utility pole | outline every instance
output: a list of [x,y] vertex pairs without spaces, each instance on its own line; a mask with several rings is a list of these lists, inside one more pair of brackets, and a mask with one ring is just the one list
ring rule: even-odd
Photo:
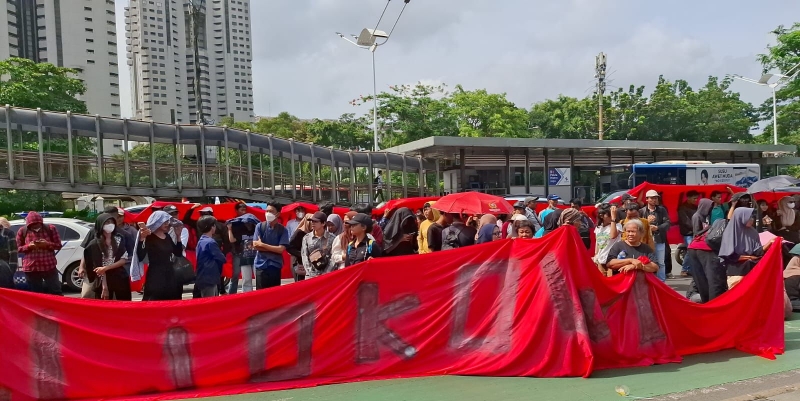
[[596,58],[596,73],[595,77],[597,80],[597,88],[599,111],[598,131],[599,137],[598,135],[599,140],[604,140],[603,117],[603,106],[604,94],[606,87],[606,81],[605,83],[606,74],[607,60],[605,55],[602,51]]

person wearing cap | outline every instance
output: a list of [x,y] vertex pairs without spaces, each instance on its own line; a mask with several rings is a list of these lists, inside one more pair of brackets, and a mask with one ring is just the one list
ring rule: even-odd
[[[637,203],[630,203],[625,207],[626,211],[626,219],[622,221],[623,230],[628,222],[632,220],[637,220],[641,221],[644,231],[642,235],[641,242],[647,245],[652,249],[654,248],[654,242],[652,233],[648,219],[642,218],[640,216],[640,211]],[[625,240],[624,235],[622,240]]]
[[527,219],[531,222],[534,228],[534,232],[538,231],[542,225],[540,220],[536,213],[536,206],[539,198],[534,196],[526,197],[524,201],[525,209],[525,215]]
[[666,282],[666,268],[665,264],[666,250],[668,246],[667,235],[670,225],[670,220],[668,212],[663,206],[659,205],[660,199],[660,194],[654,190],[648,190],[646,193],[647,205],[640,210],[640,216],[648,221],[649,229],[652,234],[654,245],[654,254],[656,258],[655,262],[659,267],[657,276],[662,282]]
[[636,197],[628,193],[624,193],[621,197],[621,206],[617,208],[617,216],[615,216],[617,221],[622,221],[626,219],[627,215],[626,206],[632,203],[636,203]]
[[558,208],[558,202],[561,198],[557,195],[553,194],[553,195],[548,196],[548,207],[540,212],[539,217],[539,222],[543,222],[546,216],[551,213]]
[[256,227],[254,236],[253,247],[259,252],[255,255],[254,266],[256,273],[256,288],[259,290],[267,288],[276,287],[281,285],[281,270],[283,266],[283,253],[289,244],[288,230],[279,223],[277,207],[269,204],[266,209],[266,221],[259,223]]
[[311,231],[303,237],[301,249],[301,261],[305,270],[307,279],[313,278],[323,274],[331,272],[334,268],[335,264],[332,257],[332,247],[336,237],[326,229],[327,214],[319,211],[314,213],[310,219],[311,225]]
[[362,213],[358,213],[345,223],[350,231],[353,240],[348,244],[345,257],[345,266],[351,266],[368,260],[374,258],[382,256],[382,250],[380,245],[375,240],[368,238],[367,233],[371,231],[373,227],[373,221],[371,217]]
[[418,253],[421,254],[431,253],[432,251],[429,247],[429,243],[428,232],[431,225],[439,219],[440,215],[439,211],[431,207],[436,203],[434,202],[427,202],[423,207],[423,214],[425,218],[419,225],[418,246]]
[[515,219],[517,216],[521,216],[525,217],[525,205],[523,201],[517,201],[513,206],[514,212],[503,224],[501,228],[501,233],[502,239],[511,238],[516,238],[516,231],[514,228]]
[[[231,243],[232,263],[233,270],[231,278],[226,290],[227,294],[236,294],[238,290],[239,279],[242,275],[242,292],[252,291],[252,267],[255,255],[252,244],[255,228],[255,221],[252,223],[238,220],[247,213],[247,204],[240,202],[235,205],[235,212],[237,219],[233,219],[236,223],[229,220],[226,224],[228,241]],[[255,217],[250,215],[246,217]]]

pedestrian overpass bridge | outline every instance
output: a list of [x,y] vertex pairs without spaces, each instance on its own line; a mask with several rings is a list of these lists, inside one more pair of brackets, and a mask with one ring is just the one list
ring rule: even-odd
[[[273,200],[284,203],[299,201],[317,202],[330,201],[337,204],[372,203],[377,189],[373,186],[375,170],[384,171],[383,196],[388,198],[434,195],[439,185],[438,163],[434,160],[383,152],[346,151],[218,126],[162,124],[143,121],[18,108],[7,106],[0,108],[0,188],[9,189],[168,197],[203,197],[224,196],[257,201]],[[109,141],[114,141],[123,152],[109,152]],[[196,157],[199,149],[205,149],[206,157]],[[129,152],[137,144],[151,145]]]

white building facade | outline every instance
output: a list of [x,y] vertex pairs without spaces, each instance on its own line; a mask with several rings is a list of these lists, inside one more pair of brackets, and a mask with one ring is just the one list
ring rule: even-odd
[[77,78],[81,79],[87,87],[86,93],[80,98],[86,102],[89,113],[115,117],[120,117],[119,79],[114,0],[82,0],[77,2],[68,0],[7,0],[0,3],[0,30],[5,30],[8,35],[0,35],[0,50],[0,59],[15,57],[27,58],[37,62],[48,62],[61,67],[73,68],[79,71]]
[[132,105],[134,119],[168,123],[193,124],[198,122],[197,99],[195,92],[196,69],[192,20],[197,21],[197,42],[200,78],[200,98],[204,123],[215,124],[225,117],[232,117],[237,121],[252,121],[253,113],[251,24],[249,0],[131,0],[125,16],[127,61],[131,71]]

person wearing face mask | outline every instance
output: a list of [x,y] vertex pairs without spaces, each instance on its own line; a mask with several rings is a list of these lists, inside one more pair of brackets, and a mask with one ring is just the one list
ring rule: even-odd
[[291,238],[297,229],[304,220],[303,220],[306,214],[306,210],[302,206],[298,206],[295,210],[295,219],[288,221],[285,227],[288,233],[289,238]]
[[[102,214],[97,218],[94,233],[94,239],[89,242],[83,253],[85,264],[85,278],[84,283],[88,283],[91,287],[91,294],[98,299],[128,301],[132,300],[130,282],[128,274],[124,267],[130,256],[126,247],[125,233],[117,229],[116,214],[108,214]],[[88,286],[84,285],[84,290]]]
[[16,240],[19,253],[24,254],[22,266],[29,286],[33,292],[57,295],[62,295],[61,282],[57,268],[56,252],[62,248],[62,243],[55,227],[51,225],[44,225],[41,215],[31,210],[25,218],[26,226],[17,231]]
[[800,221],[796,208],[796,201],[794,197],[787,196],[779,200],[775,219],[772,222],[772,231],[775,235],[783,237],[787,241],[795,244],[800,243]]
[[275,206],[269,205],[266,210],[266,221],[260,223],[256,226],[253,244],[253,248],[257,251],[254,262],[254,266],[256,270],[256,288],[260,290],[281,285],[281,270],[283,266],[283,253],[289,244],[288,230],[278,222],[278,211]]
[[133,271],[142,272],[141,264],[147,259],[148,267],[145,278],[143,301],[178,300],[182,299],[182,286],[175,274],[174,263],[175,258],[183,256],[183,245],[178,241],[174,241],[173,237],[180,237],[180,226],[171,225],[172,217],[164,211],[156,211],[148,219],[146,224],[140,225],[140,229],[138,234],[135,254],[131,269],[131,279],[136,280],[137,274]]

